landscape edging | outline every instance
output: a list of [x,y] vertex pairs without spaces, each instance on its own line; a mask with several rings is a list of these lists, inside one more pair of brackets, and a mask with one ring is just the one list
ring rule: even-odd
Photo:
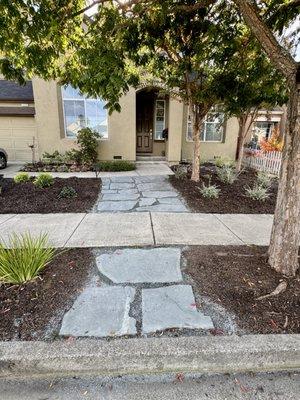
[[300,369],[300,335],[264,335],[188,337],[172,338],[122,339],[107,341],[92,339],[85,339],[72,341],[62,340],[51,342],[0,342],[0,378],[14,378],[81,375],[85,374],[103,376],[126,375],[138,375],[185,372],[198,373],[212,373],[269,372]]

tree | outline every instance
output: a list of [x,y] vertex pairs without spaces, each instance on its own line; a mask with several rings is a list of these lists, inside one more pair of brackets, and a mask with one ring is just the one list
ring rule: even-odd
[[[200,7],[187,13],[180,5],[180,2],[168,1],[156,2],[152,5],[147,4],[133,7],[130,14],[123,17],[127,26],[124,41],[127,57],[137,65],[147,69],[153,77],[157,77],[165,90],[188,105],[192,123],[194,149],[193,154],[192,181],[199,181],[200,165],[200,131],[205,117],[213,105],[221,101],[222,95],[218,95],[217,87],[222,76],[226,74],[226,66],[235,50],[233,45],[236,32],[234,22],[234,14],[223,1],[215,5]],[[195,4],[192,0],[181,4]]]
[[[287,98],[283,76],[275,69],[248,30],[244,30],[244,34],[236,37],[237,44],[235,52],[227,66],[227,74],[221,77],[220,88],[225,94],[224,103],[226,113],[237,118],[239,122],[239,129],[237,147],[237,158],[236,169],[240,172],[242,163],[243,151],[246,138],[253,123],[256,119],[260,109],[264,108],[271,111],[277,105],[281,106],[286,103]],[[223,83],[226,89],[230,86],[232,90],[223,90]]]
[[300,92],[299,88],[300,82],[300,67],[291,54],[279,41],[275,33],[280,34],[284,28],[299,15],[300,7],[299,1],[295,0],[286,1],[272,0],[265,2],[265,8],[258,8],[256,1],[248,0],[234,0],[247,24],[275,67],[282,73],[286,80],[289,94],[287,125],[284,140],[284,145],[277,200],[269,250],[269,263],[275,270],[289,276],[295,275],[299,265],[298,256],[300,241]]

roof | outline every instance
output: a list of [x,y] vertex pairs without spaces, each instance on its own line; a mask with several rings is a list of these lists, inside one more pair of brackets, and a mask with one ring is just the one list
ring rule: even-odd
[[35,114],[35,108],[33,107],[0,107],[0,116],[34,116]]
[[27,81],[25,85],[21,85],[15,82],[6,80],[0,80],[0,101],[13,101],[11,102],[22,101],[33,102],[34,100],[33,90],[31,81]]

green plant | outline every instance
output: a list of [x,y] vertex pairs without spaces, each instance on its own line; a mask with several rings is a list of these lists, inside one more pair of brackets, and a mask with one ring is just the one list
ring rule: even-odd
[[89,128],[83,128],[78,132],[77,137],[77,144],[78,144],[80,148],[79,153],[80,151],[81,161],[83,163],[92,164],[96,162],[98,157],[98,139],[101,137],[98,132]]
[[227,167],[234,168],[235,166],[235,161],[231,159],[228,157],[217,157],[214,162],[214,163],[218,168]]
[[48,238],[45,234],[35,238],[28,234],[19,235],[15,234],[10,237],[8,244],[0,240],[0,282],[15,284],[21,284],[30,281],[36,277],[54,257],[55,251],[53,248],[48,245]]
[[245,188],[246,194],[246,196],[252,199],[252,200],[261,201],[265,201],[270,197],[270,193],[268,193],[268,188],[262,186],[257,184],[255,184],[252,188],[248,187]]
[[70,198],[77,197],[77,193],[75,189],[73,187],[69,186],[64,186],[60,192],[58,196],[60,198]]
[[219,197],[220,190],[215,184],[211,184],[209,178],[209,181],[207,185],[206,186],[203,182],[202,184],[202,188],[199,188],[200,191],[202,196],[205,198],[215,199]]
[[65,153],[65,158],[66,162],[74,163],[79,164],[81,164],[82,160],[82,158],[81,151],[76,149],[71,149]]
[[216,172],[218,177],[221,182],[228,184],[233,184],[233,182],[235,182],[238,177],[239,173],[229,165],[225,165],[221,167],[217,167]]
[[40,173],[35,179],[33,183],[38,187],[40,188],[44,188],[52,186],[54,183],[54,179],[52,175],[48,173]]
[[45,163],[49,163],[60,164],[64,162],[65,162],[65,156],[62,154],[57,150],[56,150],[52,153],[44,152],[42,155],[42,161]]
[[257,174],[257,182],[258,186],[263,186],[261,187],[269,188],[271,186],[272,182],[272,178],[268,173],[261,171],[260,170]]
[[115,161],[103,161],[99,162],[94,165],[94,169],[95,173],[103,171],[112,172],[129,171],[137,169],[135,163],[129,161],[123,160],[117,160]]
[[25,183],[29,181],[30,179],[30,177],[28,173],[26,172],[20,172],[14,176],[14,179],[13,177],[15,183]]
[[187,175],[187,168],[183,166],[178,166],[174,171],[174,175],[176,179],[184,179]]

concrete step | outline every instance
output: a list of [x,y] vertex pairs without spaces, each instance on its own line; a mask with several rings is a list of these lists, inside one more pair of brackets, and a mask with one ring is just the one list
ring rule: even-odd
[[137,155],[136,157],[136,161],[146,161],[157,162],[166,161],[166,157],[160,156],[143,155]]

